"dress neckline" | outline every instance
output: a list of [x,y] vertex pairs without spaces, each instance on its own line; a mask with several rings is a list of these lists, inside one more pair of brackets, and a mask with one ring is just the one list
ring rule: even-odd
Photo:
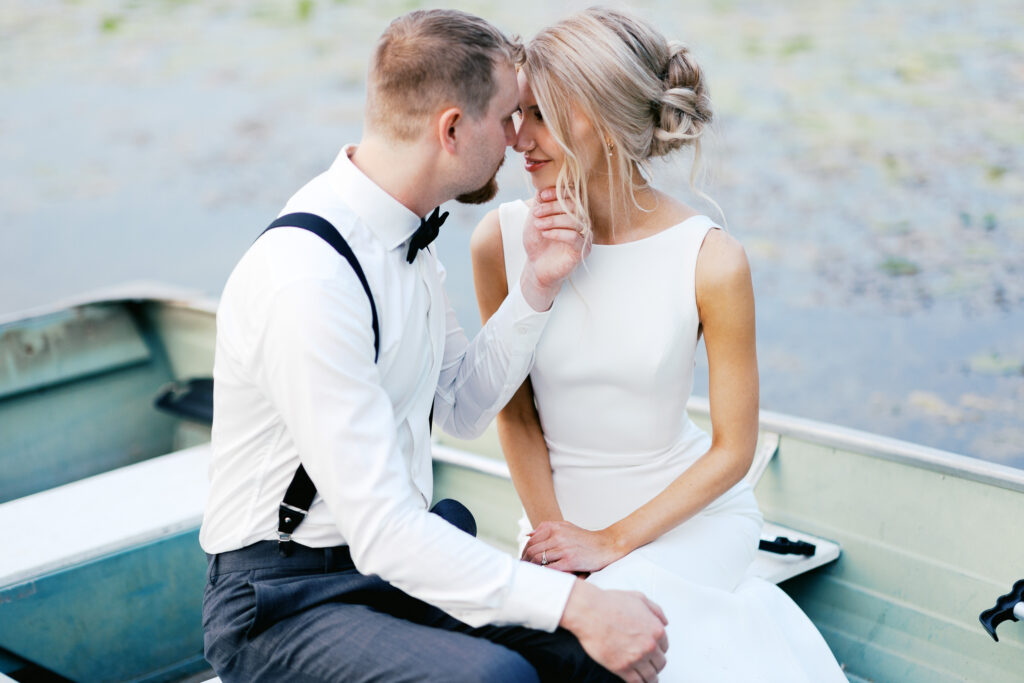
[[695,214],[675,224],[669,226],[653,234],[638,239],[620,243],[610,244],[604,244],[592,243],[592,248],[597,249],[606,249],[621,248],[648,242],[656,239],[660,236],[675,230],[688,223],[697,219],[702,219],[712,226],[718,227],[706,214]]

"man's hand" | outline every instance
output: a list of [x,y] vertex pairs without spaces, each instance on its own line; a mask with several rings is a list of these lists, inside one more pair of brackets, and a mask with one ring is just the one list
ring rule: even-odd
[[578,579],[571,592],[560,624],[576,636],[584,649],[594,660],[624,680],[633,683],[655,683],[658,679],[658,672],[665,667],[668,643],[664,628],[668,621],[659,607],[637,592],[611,591],[603,590]]
[[521,278],[521,291],[533,310],[544,311],[549,309],[563,282],[581,261],[584,255],[585,241],[582,234],[583,227],[572,214],[565,213],[558,202],[553,188],[546,188],[540,192],[526,222],[523,238],[527,259]]
[[521,559],[562,571],[577,573],[588,573],[598,571],[626,554],[618,548],[610,535],[605,531],[590,531],[564,521],[545,521],[538,525],[529,535],[529,539],[525,546]]

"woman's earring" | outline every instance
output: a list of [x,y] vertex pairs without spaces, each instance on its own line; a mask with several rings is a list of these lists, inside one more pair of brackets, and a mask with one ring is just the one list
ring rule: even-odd
[[607,155],[610,159],[614,155],[614,151],[615,147],[614,142],[610,141],[606,141]]

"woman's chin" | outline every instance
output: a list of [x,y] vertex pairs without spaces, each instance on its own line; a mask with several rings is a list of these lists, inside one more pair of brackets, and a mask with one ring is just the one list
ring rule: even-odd
[[534,188],[538,192],[546,188],[553,187],[555,183],[553,178],[547,178],[545,174],[541,173],[534,173],[530,175],[530,180],[531,184]]

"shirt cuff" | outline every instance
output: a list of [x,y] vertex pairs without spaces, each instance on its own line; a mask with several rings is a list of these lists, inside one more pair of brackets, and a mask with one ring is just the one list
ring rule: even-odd
[[575,575],[520,561],[516,565],[512,588],[504,604],[502,621],[506,623],[518,623],[530,628],[552,632],[558,627],[576,579]]
[[521,291],[520,284],[517,279],[512,285],[508,295],[495,315],[500,321],[500,325],[506,333],[501,336],[508,341],[510,350],[514,352],[527,353],[533,352],[547,321],[550,316],[550,310],[542,312],[537,312],[529,305]]

